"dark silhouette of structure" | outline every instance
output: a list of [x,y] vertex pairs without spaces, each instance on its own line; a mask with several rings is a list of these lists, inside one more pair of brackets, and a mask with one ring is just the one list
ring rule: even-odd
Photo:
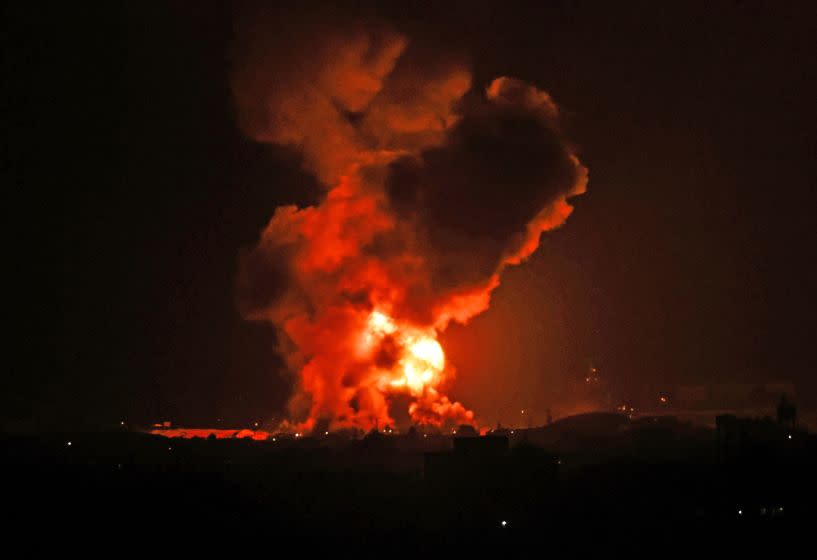
[[777,405],[777,421],[782,425],[793,429],[796,427],[797,417],[797,413],[795,405],[788,400],[784,394]]

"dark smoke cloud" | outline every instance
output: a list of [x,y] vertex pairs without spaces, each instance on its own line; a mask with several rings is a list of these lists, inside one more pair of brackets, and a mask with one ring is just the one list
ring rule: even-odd
[[557,109],[548,98],[536,98],[533,89],[520,82],[508,80],[491,100],[474,94],[460,109],[460,120],[448,131],[443,145],[422,151],[418,156],[405,156],[390,164],[386,187],[392,207],[402,219],[414,221],[434,259],[435,284],[446,286],[481,279],[495,272],[509,243],[525,236],[527,225],[540,211],[571,190],[576,183],[578,170],[558,128]]

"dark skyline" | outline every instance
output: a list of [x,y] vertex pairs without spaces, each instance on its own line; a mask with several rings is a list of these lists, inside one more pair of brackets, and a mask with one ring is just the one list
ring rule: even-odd
[[[792,380],[802,397],[815,394],[815,267],[811,238],[814,230],[817,78],[814,63],[815,9],[807,3],[724,2],[672,4],[564,2],[545,7],[503,2],[482,6],[454,3],[435,13],[420,3],[389,3],[387,7],[356,6],[365,19],[377,14],[411,35],[442,42],[469,55],[478,86],[501,74],[517,77],[548,91],[563,109],[565,131],[590,171],[589,193],[575,200],[576,210],[564,228],[547,234],[530,262],[508,272],[494,295],[492,308],[465,327],[454,326],[440,338],[459,373],[452,393],[475,409],[549,405],[562,387],[592,361],[614,385],[632,393],[644,385]],[[63,186],[57,274],[53,272],[59,306],[54,362],[13,383],[9,418],[24,417],[46,425],[170,419],[194,423],[280,417],[291,383],[274,351],[274,330],[242,321],[234,302],[239,250],[252,246],[277,205],[315,201],[320,192],[314,179],[301,170],[297,153],[252,143],[238,131],[230,93],[230,56],[237,6],[160,4],[133,6],[98,20],[91,14],[75,29],[60,28],[62,41],[48,41],[48,27],[33,27],[10,53],[26,76],[33,75],[24,59],[47,60],[54,77],[41,82],[81,118],[58,142],[91,147],[78,162],[79,181]],[[21,168],[18,174],[32,190],[37,183]],[[474,357],[472,347],[491,350]],[[34,95],[32,105],[49,98]]]

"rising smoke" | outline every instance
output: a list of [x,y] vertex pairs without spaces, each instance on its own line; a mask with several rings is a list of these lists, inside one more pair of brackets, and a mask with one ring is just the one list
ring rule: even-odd
[[464,323],[487,308],[504,266],[519,264],[537,249],[541,232],[561,226],[573,209],[566,200],[584,192],[588,174],[563,138],[559,126],[559,109],[547,93],[519,80],[499,76],[484,88],[473,88],[469,69],[457,56],[434,55],[390,27],[359,22],[341,26],[295,18],[274,32],[257,22],[246,22],[237,42],[232,85],[241,131],[258,142],[296,147],[302,153],[304,165],[326,188],[320,202],[309,207],[283,206],[276,209],[255,247],[241,255],[237,288],[238,307],[245,319],[270,322],[279,329],[280,351],[296,378],[290,409],[292,419],[308,430],[317,423],[365,428],[391,423],[406,405],[412,421],[420,423],[475,422],[474,413],[444,395],[455,374],[435,338],[452,321]]

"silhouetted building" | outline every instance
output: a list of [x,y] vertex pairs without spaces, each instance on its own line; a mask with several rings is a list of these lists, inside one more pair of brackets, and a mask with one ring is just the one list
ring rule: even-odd
[[536,477],[547,481],[555,475],[559,459],[539,448],[523,445],[510,449],[508,437],[490,436],[479,437],[458,437],[453,439],[453,451],[433,452],[426,453],[424,459],[424,472],[426,481],[430,484],[443,486],[449,489],[465,490],[479,488],[485,489],[523,484],[533,484]]
[[797,415],[796,408],[793,403],[788,400],[784,393],[781,397],[777,407],[777,421],[782,425],[793,429],[796,427]]

